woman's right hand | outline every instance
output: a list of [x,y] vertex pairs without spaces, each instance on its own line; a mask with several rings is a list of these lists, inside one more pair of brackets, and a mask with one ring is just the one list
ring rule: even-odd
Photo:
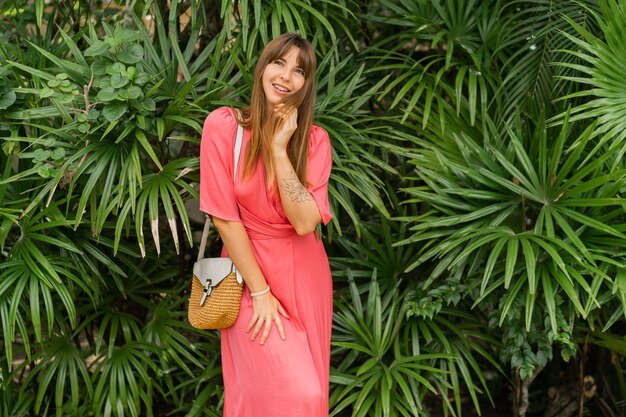
[[281,120],[277,132],[276,132],[272,142],[272,151],[280,153],[286,151],[293,134],[297,128],[298,112],[297,108],[283,105],[285,104],[280,104],[273,110],[277,117]]
[[246,329],[247,333],[253,329],[250,339],[254,341],[264,325],[263,332],[260,339],[260,344],[263,345],[269,335],[273,321],[278,329],[281,339],[286,340],[284,329],[281,320],[281,315],[289,320],[287,312],[277,298],[269,291],[266,293],[256,297],[252,297],[253,305],[253,316]]

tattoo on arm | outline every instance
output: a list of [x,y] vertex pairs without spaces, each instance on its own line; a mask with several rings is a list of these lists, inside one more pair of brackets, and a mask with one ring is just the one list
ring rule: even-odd
[[309,191],[302,185],[295,174],[295,172],[291,170],[290,176],[281,180],[281,188],[286,191],[288,195],[290,195],[292,201],[295,202],[300,203],[312,200],[313,198]]

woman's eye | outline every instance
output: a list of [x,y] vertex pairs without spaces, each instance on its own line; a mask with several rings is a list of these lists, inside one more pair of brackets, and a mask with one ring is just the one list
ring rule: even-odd
[[304,76],[304,71],[301,69],[297,69],[296,72],[303,76]]
[[281,60],[276,60],[275,59],[274,64],[280,65],[283,65],[283,61]]

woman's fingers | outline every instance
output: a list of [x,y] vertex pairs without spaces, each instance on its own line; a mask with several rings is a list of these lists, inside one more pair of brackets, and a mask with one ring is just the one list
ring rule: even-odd
[[272,325],[273,320],[277,328],[280,336],[282,340],[286,340],[285,332],[280,318],[278,315],[275,319],[269,319],[265,321],[265,327],[260,340],[260,344],[264,344],[268,337],[271,331]]
[[293,120],[297,120],[297,108],[293,106],[288,106],[280,102],[274,109],[274,113],[275,112],[277,116],[284,120],[292,121]]
[[290,318],[288,314],[282,305],[282,304],[279,303],[278,306],[278,312],[283,316],[288,319]]
[[[255,300],[254,311],[253,316],[246,329],[247,334],[252,330],[250,338],[253,342],[261,332],[260,340],[260,344],[264,344],[271,332],[272,324],[276,325],[280,336],[282,340],[286,340],[285,331],[281,319],[281,315],[289,320],[289,316],[279,300],[277,299],[270,293],[269,299],[265,300]],[[256,302],[261,303],[257,306]]]
[[295,108],[293,108],[288,117],[288,119],[289,127],[293,130],[295,130],[297,127],[297,109]]
[[283,327],[282,322],[279,316],[275,319],[275,325],[277,326],[279,334],[282,340],[286,340],[285,332]]
[[257,321],[259,317],[257,314],[253,314],[253,315],[247,327],[246,328],[246,333],[248,333],[252,328]]
[[274,108],[274,112],[278,117],[283,118],[288,114],[289,107],[282,103],[280,103]]
[[272,321],[271,319],[267,319],[265,322],[265,326],[260,340],[260,344],[263,345],[265,342],[270,333],[272,325]]
[[[264,323],[264,321],[262,320],[257,320],[256,324],[253,331],[251,335],[251,340],[254,340],[260,331]],[[266,330],[267,328],[267,323],[266,325]]]

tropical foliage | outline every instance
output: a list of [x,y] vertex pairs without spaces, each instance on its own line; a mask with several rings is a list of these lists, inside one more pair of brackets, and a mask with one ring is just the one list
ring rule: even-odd
[[190,214],[197,199],[199,133],[205,116],[214,108],[248,101],[257,52],[276,34],[297,30],[312,41],[318,54],[316,120],[332,137],[334,165],[329,189],[334,220],[323,232],[334,274],[336,294],[331,375],[331,416],[454,416],[497,409],[501,415],[542,413],[548,401],[548,387],[582,387],[583,377],[592,375],[599,387],[583,407],[606,416],[623,415],[626,393],[623,333],[626,322],[626,214],[621,195],[626,188],[625,144],[626,8],[619,0],[552,1],[540,0],[336,0],[128,2],[122,7],[109,2],[10,0],[0,4],[0,172],[0,416],[219,416],[223,407],[218,333],[194,331],[185,320],[188,278],[201,223]]

